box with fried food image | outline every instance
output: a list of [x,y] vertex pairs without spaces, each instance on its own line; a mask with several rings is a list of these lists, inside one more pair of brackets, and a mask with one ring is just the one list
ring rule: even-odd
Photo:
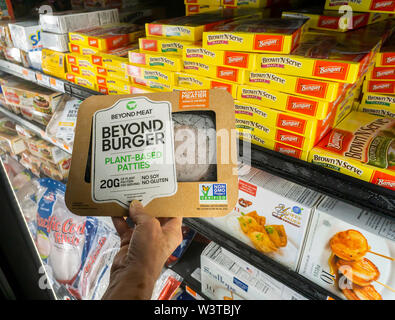
[[395,256],[395,221],[386,218],[328,197],[325,197],[314,213],[300,267],[298,270],[301,275],[327,289],[340,298],[351,300],[395,300],[395,275],[393,267],[393,260]]
[[299,260],[309,220],[315,206],[321,198],[320,194],[288,181],[244,164],[239,167],[239,193],[238,202],[233,212],[224,217],[218,218],[209,218],[205,220],[237,239],[245,243],[291,269],[295,270]]

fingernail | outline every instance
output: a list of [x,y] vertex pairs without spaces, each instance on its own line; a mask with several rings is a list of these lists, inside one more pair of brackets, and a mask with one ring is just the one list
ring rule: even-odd
[[130,208],[137,208],[142,207],[142,205],[140,201],[138,200],[133,200],[130,205]]

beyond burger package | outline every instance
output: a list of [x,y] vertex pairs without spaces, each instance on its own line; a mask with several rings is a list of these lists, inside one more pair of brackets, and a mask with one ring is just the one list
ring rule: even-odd
[[232,96],[223,89],[204,90],[115,96],[94,96],[85,100],[79,109],[73,151],[71,168],[66,195],[66,203],[70,211],[80,215],[107,216],[119,216],[126,215],[130,202],[134,200],[140,200],[150,215],[163,217],[184,216],[194,217],[209,216],[222,216],[230,212],[237,200],[237,157],[235,121],[234,113],[228,111],[234,108]]
[[384,218],[373,213],[347,204],[328,197],[325,197],[314,213],[299,272],[302,275],[340,297],[350,300],[395,300],[394,288],[395,278],[391,259],[395,254],[395,224],[393,220]]

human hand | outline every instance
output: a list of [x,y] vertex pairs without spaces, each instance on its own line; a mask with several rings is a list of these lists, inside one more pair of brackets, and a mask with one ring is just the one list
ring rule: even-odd
[[123,218],[113,218],[114,225],[121,239],[120,249],[117,255],[115,256],[111,270],[109,285],[102,299],[138,299],[147,300],[151,298],[152,293],[154,286],[167,259],[174,251],[182,241],[182,233],[181,228],[182,222],[182,218],[155,218],[145,213],[144,209],[139,201],[133,201],[129,209],[129,215],[135,224],[135,228],[131,229]]

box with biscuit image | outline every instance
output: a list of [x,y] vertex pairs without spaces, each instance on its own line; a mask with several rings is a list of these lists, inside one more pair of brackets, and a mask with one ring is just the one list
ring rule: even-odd
[[393,262],[395,254],[395,225],[394,221],[365,210],[357,208],[326,196],[314,213],[299,270],[300,274],[332,292],[339,297],[350,300],[395,300],[395,280]]
[[213,216],[223,216],[230,212],[237,202],[237,155],[235,121],[234,113],[227,112],[233,105],[233,99],[229,93],[221,89],[152,93],[133,95],[92,96],[82,103],[78,113],[73,152],[71,167],[66,195],[66,202],[69,209],[78,215],[111,216],[125,216],[131,200],[140,200],[150,215],[164,217],[183,216],[190,217]]
[[239,168],[239,191],[237,204],[233,211],[224,217],[204,219],[206,221],[235,238],[245,243],[291,269],[296,270],[301,253],[309,222],[315,208],[322,196],[318,193],[255,168],[242,164]]

